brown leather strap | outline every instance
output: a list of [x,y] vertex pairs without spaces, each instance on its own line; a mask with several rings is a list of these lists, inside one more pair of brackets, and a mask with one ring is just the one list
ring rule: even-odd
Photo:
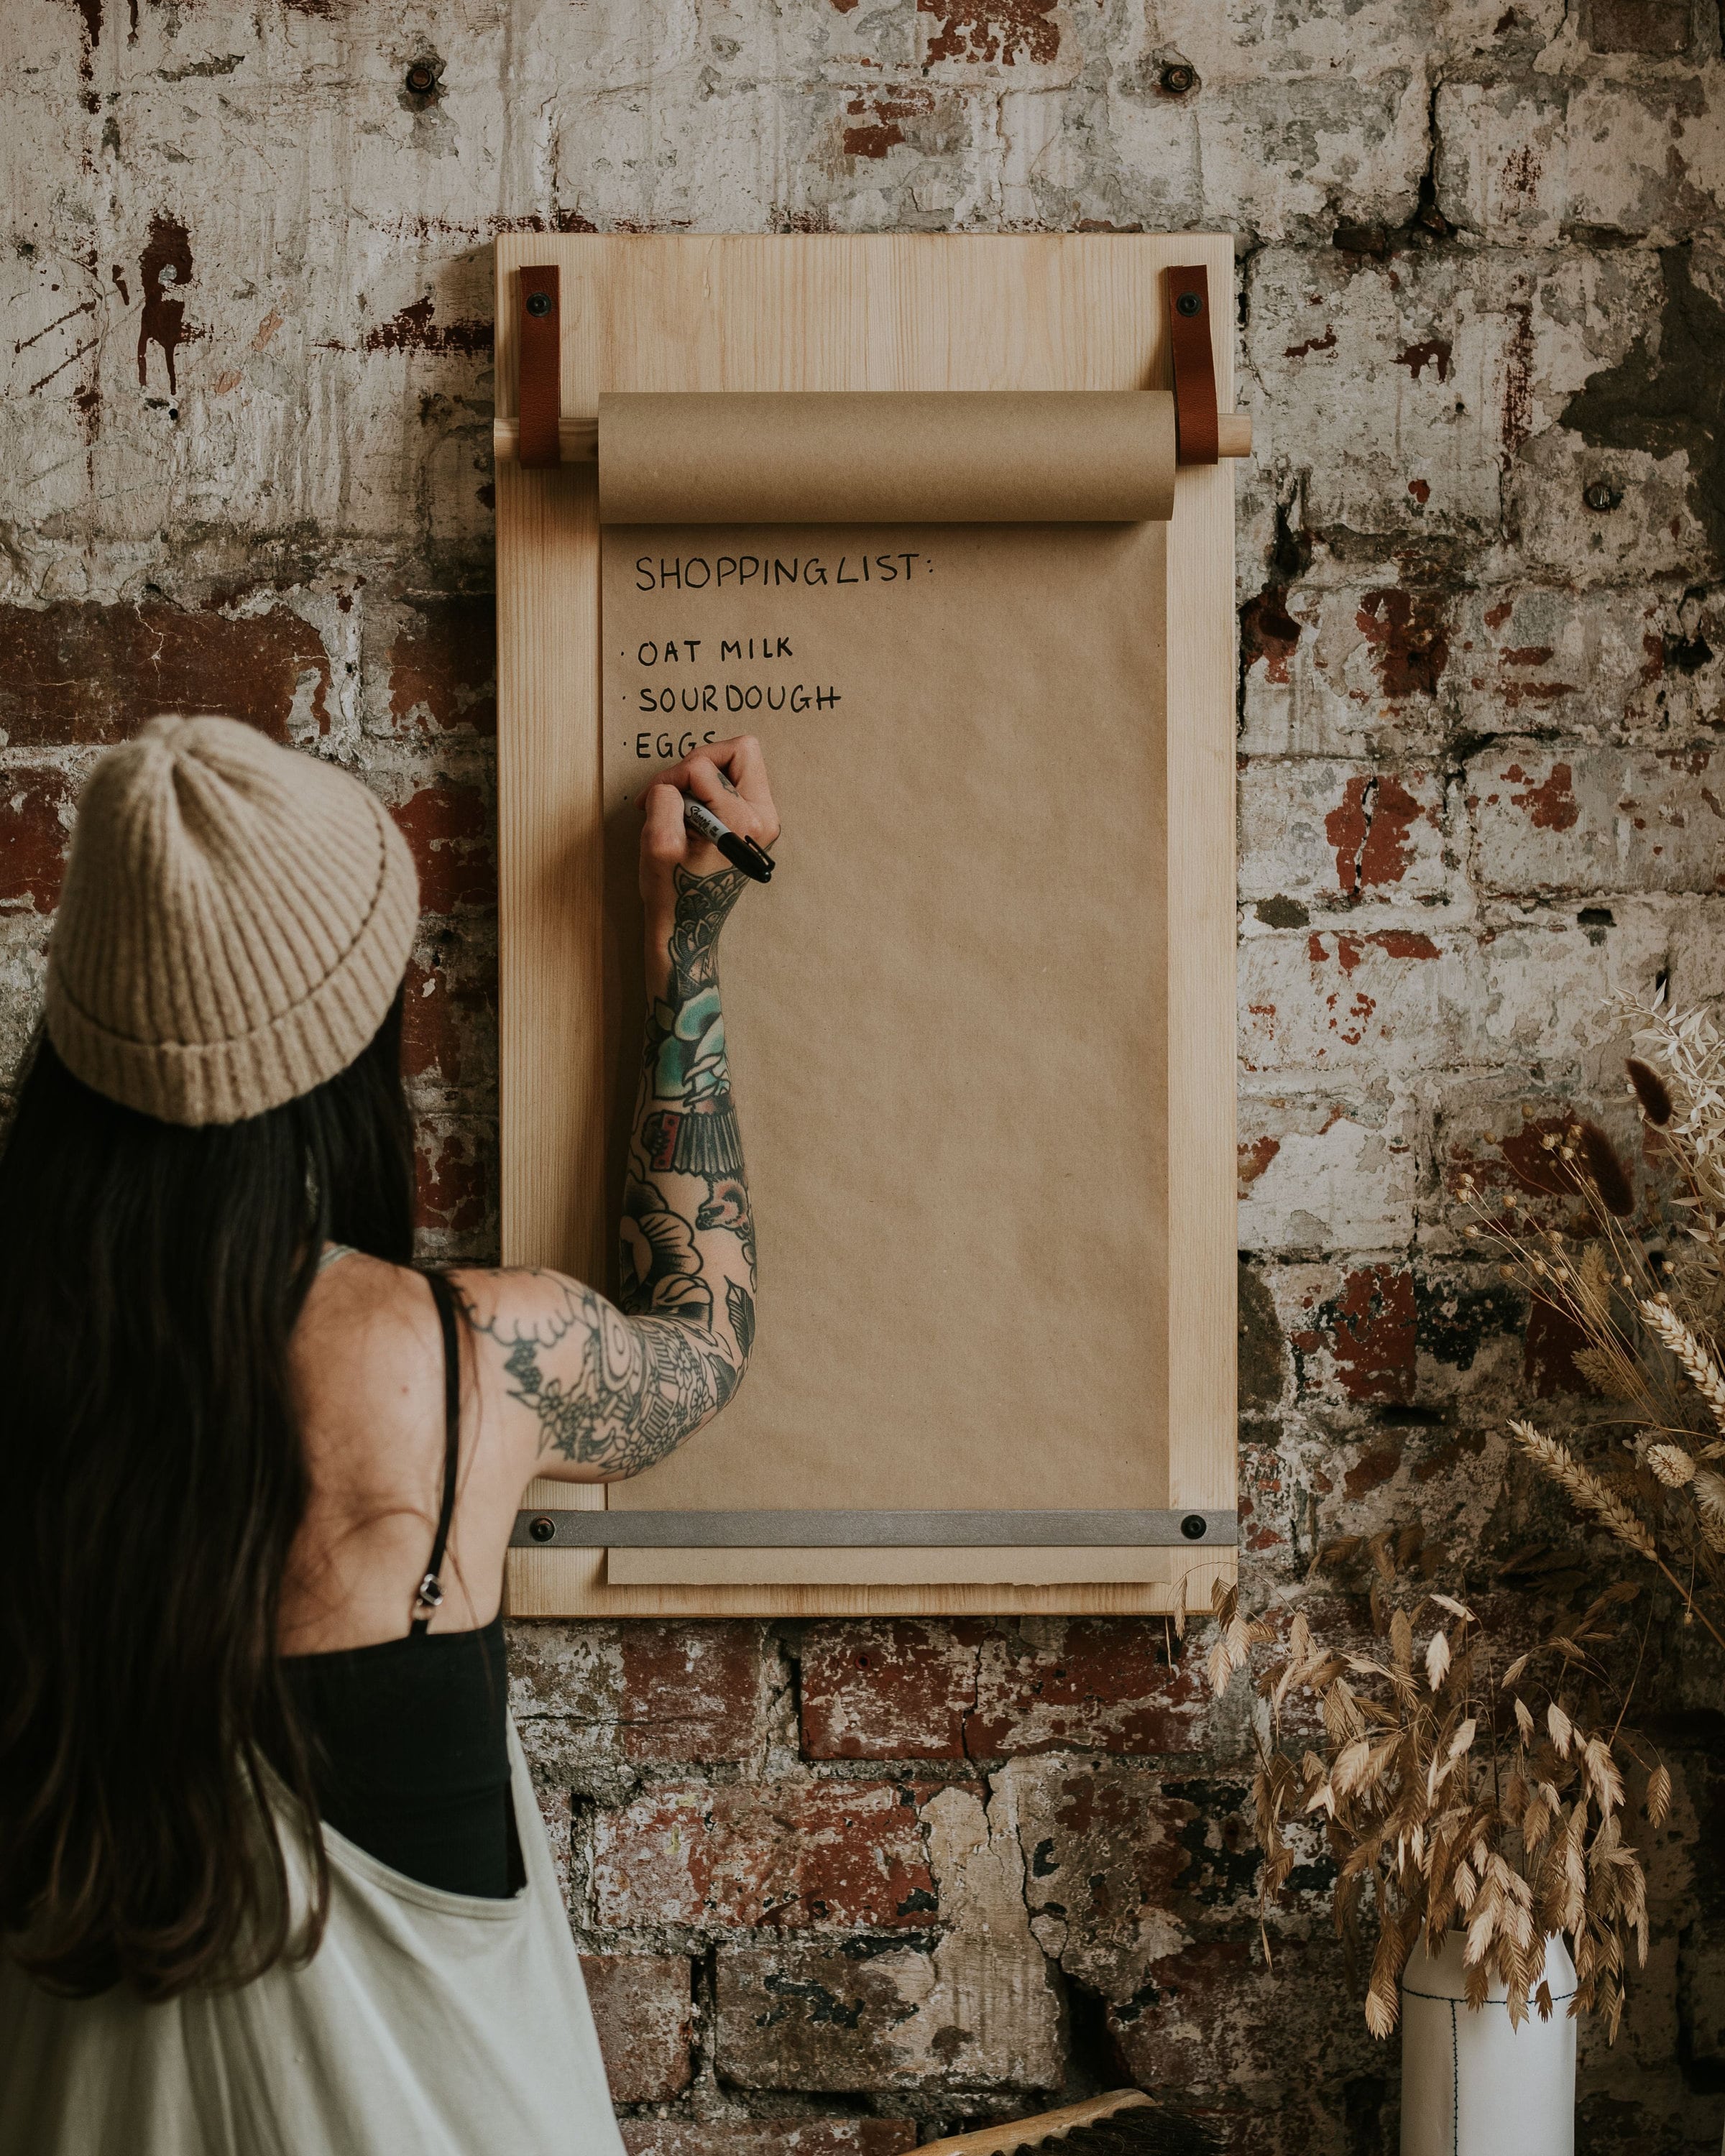
[[1218,401],[1212,343],[1207,271],[1202,264],[1168,269],[1167,274],[1177,437],[1177,464],[1183,466],[1215,464],[1219,457]]
[[560,272],[557,265],[524,266],[519,270],[518,373],[519,462],[523,467],[555,467],[560,464]]

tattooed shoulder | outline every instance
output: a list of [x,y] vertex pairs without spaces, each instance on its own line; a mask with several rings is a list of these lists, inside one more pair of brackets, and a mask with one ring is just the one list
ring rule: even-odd
[[501,1361],[507,1396],[531,1414],[538,1425],[538,1452],[621,1478],[639,1473],[666,1455],[734,1394],[741,1375],[715,1335],[675,1318],[629,1317],[595,1291],[554,1274],[530,1274],[537,1291],[526,1310],[506,1292],[482,1308],[475,1295],[458,1283],[458,1291],[475,1340],[488,1342]]

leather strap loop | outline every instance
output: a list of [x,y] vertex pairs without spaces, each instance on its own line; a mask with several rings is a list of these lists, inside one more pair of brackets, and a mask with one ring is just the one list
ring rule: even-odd
[[1185,466],[1216,464],[1219,457],[1218,402],[1210,324],[1210,307],[1206,268],[1202,264],[1168,268],[1167,274],[1177,440],[1177,465]]
[[519,270],[518,373],[519,464],[528,468],[555,467],[561,464],[560,427],[561,397],[560,271],[557,265],[524,266]]

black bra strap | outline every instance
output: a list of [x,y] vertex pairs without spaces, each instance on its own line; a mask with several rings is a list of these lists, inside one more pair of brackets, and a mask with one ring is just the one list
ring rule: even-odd
[[409,1626],[412,1636],[424,1634],[433,1612],[444,1599],[439,1576],[444,1557],[456,1495],[459,1445],[460,1368],[457,1318],[453,1292],[446,1276],[430,1271],[425,1276],[437,1308],[443,1337],[444,1374],[445,1451],[440,1512],[428,1568],[416,1595],[416,1614]]

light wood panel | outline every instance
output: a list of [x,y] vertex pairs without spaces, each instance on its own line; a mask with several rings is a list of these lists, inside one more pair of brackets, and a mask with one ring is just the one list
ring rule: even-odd
[[[496,245],[498,418],[515,419],[515,269],[554,261],[561,269],[564,421],[591,421],[606,390],[1141,388],[1167,386],[1163,268],[1202,260],[1210,272],[1219,401],[1232,405],[1232,242],[1217,235],[809,236],[507,235]],[[505,1262],[546,1264],[604,1279],[603,1163],[606,1083],[600,950],[598,539],[593,464],[547,472],[498,468],[502,1189]],[[1232,466],[1180,472],[1169,552],[1169,1194],[1170,1506],[1228,1508],[1236,1504],[1234,1071],[1234,588]],[[1168,1550],[1161,1584],[1034,1588],[612,1588],[600,1553],[517,1551],[509,1558],[509,1605],[516,1615],[1117,1613],[1167,1609],[1182,1576],[1193,1608],[1235,1566],[1233,1552]],[[550,1507],[603,1505],[602,1488],[538,1482],[526,1502]]]

